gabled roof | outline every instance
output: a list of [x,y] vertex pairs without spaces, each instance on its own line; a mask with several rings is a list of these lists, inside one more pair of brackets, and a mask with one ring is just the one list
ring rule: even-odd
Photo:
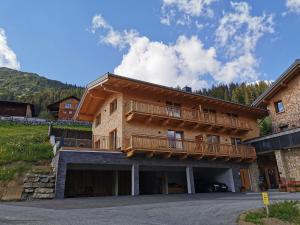
[[68,99],[75,99],[79,101],[81,100],[77,97],[72,95],[73,96],[69,96],[59,100],[59,101],[53,103],[48,105],[47,106],[48,109],[58,104],[63,101],[67,100]]
[[[127,87],[133,87],[137,89],[142,88],[140,89],[155,90],[159,92],[176,96],[183,96],[187,99],[192,100],[190,99],[197,100],[210,104],[219,104],[225,107],[230,108],[234,110],[241,110],[245,112],[251,113],[258,118],[260,118],[267,115],[267,111],[254,107],[236,103],[212,97],[206,96],[169,87],[139,80],[134,79],[109,73],[106,73],[101,77],[95,80],[88,84],[75,114],[75,118],[86,120],[91,120],[93,115],[88,111],[97,111],[97,105],[102,99],[94,95],[98,91],[102,93],[109,89],[108,86],[123,89]],[[92,100],[93,104],[91,105]],[[95,93],[92,92],[95,91]]]
[[255,100],[252,104],[252,106],[258,107],[263,105],[265,100],[269,99],[272,97],[281,90],[281,89],[286,87],[288,82],[298,74],[300,73],[300,59],[297,59],[272,85]]

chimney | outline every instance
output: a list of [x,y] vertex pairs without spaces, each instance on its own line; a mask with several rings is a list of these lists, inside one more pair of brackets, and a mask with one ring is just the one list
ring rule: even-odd
[[191,93],[192,92],[192,88],[187,86],[183,87],[185,88],[182,88],[183,91]]

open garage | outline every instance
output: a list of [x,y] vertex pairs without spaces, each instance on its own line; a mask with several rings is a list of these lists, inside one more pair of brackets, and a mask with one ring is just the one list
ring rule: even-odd
[[193,169],[194,173],[195,189],[196,193],[212,191],[213,190],[209,190],[209,186],[214,183],[223,183],[227,185],[228,189],[228,191],[233,192],[235,192],[234,182],[231,168],[198,168],[196,167]]
[[65,196],[68,197],[87,197],[102,196],[125,195],[131,195],[131,176],[130,167],[117,167],[106,165],[107,166],[85,165],[68,165],[66,177]]
[[139,181],[140,193],[141,195],[160,194],[184,193],[187,193],[185,168],[159,167],[141,167],[139,175]]

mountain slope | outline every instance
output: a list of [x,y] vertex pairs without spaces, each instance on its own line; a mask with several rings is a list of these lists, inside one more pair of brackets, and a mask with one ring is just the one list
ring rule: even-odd
[[74,86],[76,85],[65,84],[59,81],[51,80],[34,73],[23,72],[3,67],[0,67],[0,100],[11,100],[27,102],[34,104],[36,109],[36,114],[42,114],[46,115],[45,111],[48,104],[52,103],[70,95],[74,95],[80,98],[85,88]]

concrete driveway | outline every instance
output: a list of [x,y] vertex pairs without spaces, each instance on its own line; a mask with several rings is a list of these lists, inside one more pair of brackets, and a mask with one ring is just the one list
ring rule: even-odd
[[[0,203],[0,224],[27,225],[92,225],[96,224],[113,225],[117,224],[126,225],[131,225],[135,224],[140,225],[147,224],[156,225],[160,224],[181,225],[199,224],[200,225],[217,225],[222,224],[230,225],[234,224],[238,215],[245,210],[262,206],[260,194],[213,193],[215,194],[175,195],[163,195],[131,197],[130,196],[112,197],[83,198],[56,200],[25,202]],[[284,200],[300,200],[300,194],[294,193],[270,193],[271,201]]]

